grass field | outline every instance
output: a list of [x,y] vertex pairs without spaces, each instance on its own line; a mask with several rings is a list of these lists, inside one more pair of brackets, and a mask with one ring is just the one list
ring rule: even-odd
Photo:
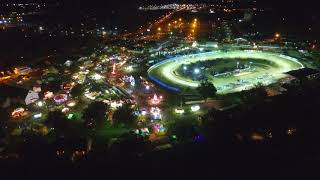
[[[272,83],[286,76],[284,73],[292,70],[296,70],[304,67],[305,66],[296,59],[291,57],[273,53],[249,50],[251,51],[239,51],[219,52],[219,51],[185,56],[181,56],[165,60],[152,66],[148,71],[149,76],[154,80],[163,86],[168,87],[172,87],[178,90],[182,90],[186,88],[195,89],[199,84],[199,80],[193,80],[189,77],[187,77],[178,73],[180,68],[184,65],[187,65],[201,61],[211,61],[225,59],[223,60],[238,61],[244,61],[248,59],[254,60],[254,66],[251,70],[238,72],[230,72],[225,75],[217,76],[211,76],[206,71],[200,72],[216,86],[220,94],[235,92],[254,87],[255,84],[260,83],[267,85]],[[224,68],[220,65],[209,69],[214,70],[214,68]]]

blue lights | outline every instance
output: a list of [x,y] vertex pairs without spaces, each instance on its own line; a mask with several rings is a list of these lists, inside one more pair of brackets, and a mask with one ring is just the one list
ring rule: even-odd
[[148,74],[148,76],[151,80],[164,87],[168,89],[176,92],[180,92],[180,89],[176,88],[166,84],[163,82],[153,77],[152,75]]

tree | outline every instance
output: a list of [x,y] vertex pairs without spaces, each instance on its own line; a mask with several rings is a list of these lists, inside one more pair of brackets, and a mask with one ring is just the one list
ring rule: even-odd
[[265,88],[262,83],[259,83],[255,85],[254,90],[257,97],[258,98],[263,100],[264,99],[268,96],[268,94]]
[[151,143],[148,138],[140,135],[138,135],[131,131],[125,134],[124,134],[120,137],[118,139],[113,145],[111,148],[112,156],[119,156],[124,158],[125,159],[128,157],[126,156],[136,155],[137,153],[146,152],[153,149],[152,147],[153,147]]
[[7,122],[9,119],[10,118],[9,113],[5,108],[0,108],[0,122],[2,123],[3,122]]
[[173,135],[171,136],[175,135],[178,139],[182,141],[186,141],[190,140],[199,134],[199,128],[197,125],[198,121],[194,118],[185,118],[180,121],[175,121],[169,124],[168,127],[168,134]]
[[254,88],[246,91],[241,92],[241,96],[243,101],[246,103],[257,103],[263,101],[268,95],[268,94],[263,84],[259,83],[257,84],[256,84]]
[[45,123],[45,124],[54,128],[56,132],[60,135],[64,135],[68,126],[68,122],[67,118],[65,114],[58,110],[54,111],[49,112],[48,117]]
[[137,115],[133,113],[135,112],[134,111],[130,106],[130,104],[127,104],[119,108],[114,112],[113,117],[113,123],[117,125],[122,124],[127,125],[125,126],[131,127],[135,125],[137,119]]
[[61,85],[65,82],[69,80],[69,77],[63,74],[57,74],[50,73],[43,76],[42,79],[43,80],[47,91],[57,92],[61,90]]
[[101,126],[105,121],[107,112],[109,109],[108,105],[102,102],[94,102],[90,104],[89,104],[87,108],[84,110],[83,117],[85,121],[85,125],[88,127],[92,127]]
[[105,83],[97,82],[95,80],[88,78],[86,80],[87,88],[89,88],[89,91],[92,92],[99,92],[104,91],[106,87]]
[[81,96],[84,92],[84,88],[81,84],[77,84],[79,85],[74,86],[71,91],[70,94],[71,92],[72,97],[77,97]]
[[217,91],[216,87],[210,82],[207,80],[203,80],[205,81],[201,81],[200,85],[198,86],[196,90],[197,90],[200,95],[205,99],[206,102],[209,97],[214,97],[216,95]]

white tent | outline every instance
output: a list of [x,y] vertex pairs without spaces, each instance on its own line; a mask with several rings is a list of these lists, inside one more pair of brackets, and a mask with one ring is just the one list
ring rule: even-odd
[[27,105],[31,104],[37,101],[38,99],[39,101],[39,94],[38,93],[31,90],[29,90],[28,94],[25,99],[26,106]]

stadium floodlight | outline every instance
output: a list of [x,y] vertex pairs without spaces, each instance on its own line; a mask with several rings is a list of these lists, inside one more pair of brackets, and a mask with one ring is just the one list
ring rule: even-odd
[[183,70],[187,70],[188,69],[187,66],[183,66]]
[[195,74],[199,74],[200,73],[200,69],[196,68],[195,67],[194,72]]

